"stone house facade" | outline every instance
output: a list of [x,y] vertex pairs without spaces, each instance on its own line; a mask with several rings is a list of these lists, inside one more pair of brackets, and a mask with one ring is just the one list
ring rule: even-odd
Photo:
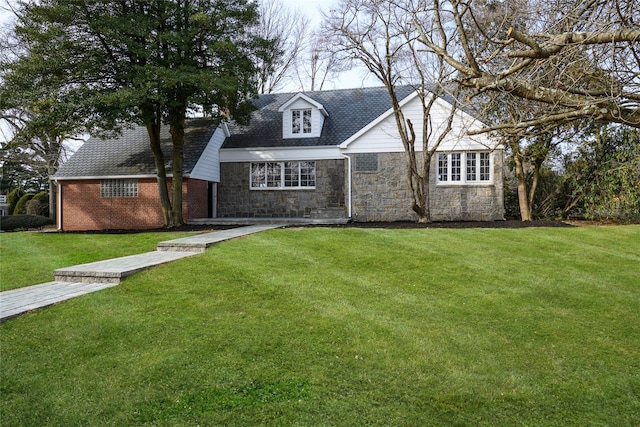
[[[249,218],[276,218],[341,219],[345,221],[412,221],[418,218],[411,208],[411,195],[408,188],[405,155],[385,88],[364,88],[315,92],[261,95],[255,102],[256,108],[247,127],[225,122],[218,125],[207,119],[187,120],[183,199],[184,219]],[[156,228],[162,224],[153,165],[145,129],[140,126],[112,140],[90,139],[55,175],[59,188],[59,228],[65,230],[120,228]],[[431,216],[436,221],[502,220],[504,216],[503,189],[503,149],[486,136],[468,137],[467,130],[479,128],[482,124],[462,110],[455,110],[453,129],[443,140],[432,159],[429,191]],[[422,109],[416,92],[411,87],[400,87],[398,91],[404,115],[420,130],[422,124]],[[430,118],[436,136],[440,130],[453,106],[444,99],[437,99]],[[133,186],[135,181],[136,195],[120,193],[105,194],[103,186]],[[171,158],[171,145],[169,133],[164,129],[165,158]],[[415,146],[419,153],[423,144],[418,135]]]

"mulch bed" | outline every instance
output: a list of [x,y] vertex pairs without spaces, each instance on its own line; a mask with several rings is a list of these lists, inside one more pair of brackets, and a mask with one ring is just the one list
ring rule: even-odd
[[[562,221],[540,220],[524,222],[517,220],[505,220],[503,221],[465,221],[443,222],[434,222],[426,224],[420,224],[416,222],[407,221],[393,222],[352,222],[345,224],[317,225],[304,225],[292,224],[291,227],[319,227],[342,228],[371,228],[394,229],[412,229],[435,228],[455,229],[492,228],[498,229],[511,228],[559,227],[572,227],[606,225],[616,224],[614,222],[594,221],[588,221],[584,220],[576,221]],[[148,230],[112,230],[90,231],[66,232],[70,233],[103,234],[122,234],[148,232],[187,231],[210,232],[236,228],[242,225],[192,225],[186,224],[182,226],[168,229],[163,228]]]

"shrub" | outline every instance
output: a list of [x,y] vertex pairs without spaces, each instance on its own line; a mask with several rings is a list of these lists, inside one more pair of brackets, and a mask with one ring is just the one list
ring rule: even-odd
[[32,215],[15,215],[11,216],[3,217],[0,220],[0,230],[5,231],[12,231],[32,229],[38,229],[48,225],[54,224],[53,220],[49,219],[48,217]]
[[17,215],[24,214],[25,212],[25,204],[30,200],[33,198],[33,194],[29,193],[28,193],[22,196],[17,202],[13,212],[13,215]]
[[46,191],[41,191],[34,196],[33,199],[38,201],[44,204],[48,204],[49,202],[49,193]]
[[25,206],[25,213],[31,215],[36,215],[49,216],[49,193],[46,191],[41,191],[34,196]]
[[14,212],[16,205],[21,197],[25,194],[25,191],[20,188],[15,188],[7,195],[8,213],[11,214]]
[[30,215],[35,215],[48,216],[48,204],[40,201],[34,198],[26,202],[25,207],[25,214]]

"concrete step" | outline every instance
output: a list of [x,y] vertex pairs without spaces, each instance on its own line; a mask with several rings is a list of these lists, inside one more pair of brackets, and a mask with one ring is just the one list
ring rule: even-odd
[[111,283],[118,284],[124,278],[136,272],[158,265],[184,258],[190,256],[197,255],[193,252],[155,251],[151,252],[112,259],[68,267],[58,269],[54,271],[54,280],[62,282],[97,283]]
[[194,252],[199,253],[203,252],[209,247],[220,242],[271,229],[283,227],[281,223],[265,224],[241,227],[233,229],[225,230],[166,241],[159,243],[157,247],[158,251]]
[[116,283],[84,283],[62,282],[49,282],[41,284],[7,291],[0,292],[0,322],[11,318],[23,313],[52,305],[57,303],[63,301],[110,287],[116,286]]

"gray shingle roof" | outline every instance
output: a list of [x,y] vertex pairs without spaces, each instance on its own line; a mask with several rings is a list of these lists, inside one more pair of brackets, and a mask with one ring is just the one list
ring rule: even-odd
[[[225,140],[222,148],[244,148],[261,147],[265,148],[307,146],[327,146],[340,144],[391,108],[391,104],[388,93],[384,87],[375,87],[371,88],[347,89],[326,91],[302,92],[308,97],[322,104],[329,114],[325,121],[320,138],[282,139],[282,123],[283,113],[278,111],[280,107],[292,98],[297,93],[269,94],[262,95],[255,102],[257,110],[252,114],[250,124],[246,126],[229,125],[231,136]],[[403,99],[414,90],[409,86],[397,87],[399,99]]]
[[[225,140],[222,148],[249,148],[258,147],[265,148],[307,146],[328,146],[340,144],[359,131],[392,107],[385,87],[348,89],[325,91],[304,92],[305,95],[322,104],[329,114],[325,121],[320,138],[282,139],[282,123],[283,113],[277,110],[298,93],[267,94],[262,95],[254,102],[257,110],[253,112],[249,126],[228,125],[232,136]],[[155,165],[149,146],[149,140],[146,128],[139,126],[124,131],[121,136],[110,139],[92,138],[85,142],[71,158],[60,167],[54,178],[118,176],[134,176],[155,175]],[[189,119],[187,123],[185,139],[185,164],[184,173],[188,174],[193,170],[215,129],[212,121],[208,119]],[[168,171],[170,172],[172,151],[171,137],[167,126],[163,126],[161,135],[163,151]],[[399,99],[403,99],[413,91],[411,87],[405,86],[397,88]]]
[[[125,129],[121,136],[111,139],[105,139],[91,138],[85,142],[71,158],[63,164],[55,175],[55,178],[115,176],[134,176],[155,175],[155,164],[149,145],[149,139],[146,127],[137,126],[132,129]],[[191,119],[186,121],[185,138],[184,173],[188,174],[192,171],[215,130],[213,123],[210,119]],[[172,166],[172,144],[168,126],[163,126],[161,130],[162,148],[169,174]]]

